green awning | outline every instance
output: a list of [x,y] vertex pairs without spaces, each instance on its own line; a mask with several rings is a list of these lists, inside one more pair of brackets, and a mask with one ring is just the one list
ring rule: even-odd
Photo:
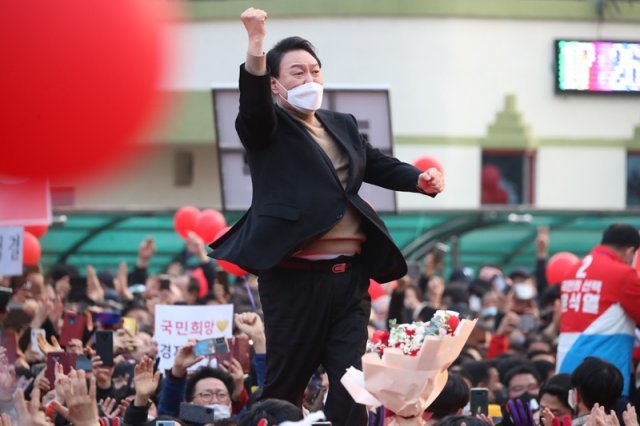
[[[412,213],[382,216],[395,241],[410,261],[420,261],[428,250],[438,241],[449,244],[452,248],[447,258],[447,270],[455,265],[474,267],[489,263],[501,266],[507,271],[513,268],[522,266],[532,268],[535,262],[535,239],[538,226],[547,226],[551,229],[550,252],[569,251],[581,256],[587,253],[600,239],[603,231],[610,223],[619,222],[629,223],[640,229],[640,215],[632,212],[579,212],[505,211],[467,211]],[[83,269],[90,263],[98,270],[116,270],[120,262],[126,262],[132,267],[136,261],[138,245],[148,236],[153,236],[157,246],[157,253],[149,267],[152,272],[162,271],[174,260],[183,258],[184,244],[173,228],[173,212],[123,212],[119,213],[67,213],[66,224],[51,227],[41,241],[43,248],[42,262],[45,269],[56,263],[65,262]],[[228,224],[239,219],[240,213],[226,213]]]

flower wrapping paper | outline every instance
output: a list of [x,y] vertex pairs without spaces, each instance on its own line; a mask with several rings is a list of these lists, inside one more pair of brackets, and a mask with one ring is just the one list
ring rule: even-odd
[[[451,335],[425,337],[417,356],[407,356],[400,349],[386,348],[381,358],[377,353],[368,353],[362,356],[363,371],[350,367],[340,380],[356,402],[365,405],[371,410],[383,405],[397,415],[390,420],[389,425],[423,425],[422,413],[440,393],[446,384],[448,376],[447,369],[459,355],[477,321],[463,320]],[[434,315],[443,315],[443,311],[439,311]],[[448,314],[458,314],[449,311]]]

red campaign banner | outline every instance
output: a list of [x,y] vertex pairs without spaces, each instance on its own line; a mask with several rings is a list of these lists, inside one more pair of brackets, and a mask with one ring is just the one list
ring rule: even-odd
[[51,194],[48,180],[44,179],[16,178],[0,176],[0,226],[17,226],[40,225],[49,225],[52,219],[51,208]]

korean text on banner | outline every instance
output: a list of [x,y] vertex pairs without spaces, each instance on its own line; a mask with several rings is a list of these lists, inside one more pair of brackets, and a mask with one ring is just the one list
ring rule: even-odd
[[[189,306],[181,305],[156,305],[155,310],[155,330],[154,337],[158,344],[158,354],[160,358],[159,369],[163,371],[172,367],[178,349],[191,339],[200,340],[221,337],[231,338],[233,325],[233,304],[223,305]],[[205,360],[203,365],[207,365]]]
[[11,276],[22,275],[23,244],[23,227],[0,227],[0,275]]

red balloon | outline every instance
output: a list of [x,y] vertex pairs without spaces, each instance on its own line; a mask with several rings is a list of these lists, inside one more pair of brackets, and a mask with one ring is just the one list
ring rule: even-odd
[[562,282],[569,270],[579,262],[579,258],[571,252],[558,252],[551,257],[547,263],[546,272],[546,276],[548,284],[558,284]]
[[238,266],[230,262],[224,260],[216,259],[218,266],[228,273],[235,276],[240,277],[247,275],[247,271],[244,270]]
[[444,174],[444,170],[440,162],[436,158],[429,156],[425,155],[420,157],[414,161],[413,165],[419,169],[425,171],[431,168],[437,168],[440,172]]
[[167,2],[142,0],[114,0],[93,2],[84,0],[22,0],[0,2],[0,50],[3,54],[3,66],[0,72],[0,90],[2,101],[0,108],[3,124],[0,128],[0,158],[14,160],[0,162],[0,174],[15,176],[74,178],[94,175],[115,166],[139,145],[132,142],[147,129],[149,120],[157,115],[161,94],[159,87],[169,70],[168,37],[165,21],[169,18]]
[[196,228],[196,224],[198,219],[200,215],[200,211],[196,207],[190,206],[184,206],[178,210],[174,216],[174,227],[176,231],[181,237],[186,239],[188,236],[188,232],[192,231],[195,232]]
[[41,246],[39,240],[32,234],[28,232],[24,232],[23,237],[23,265],[33,266],[37,265],[40,259],[41,255]]
[[32,234],[36,237],[39,238],[45,235],[48,229],[48,225],[44,224],[45,225],[39,225],[25,226],[24,230]]
[[203,240],[207,245],[214,241],[216,236],[219,231],[227,226],[225,217],[219,211],[212,209],[208,209],[201,212],[196,222],[195,231]]
[[[248,273],[238,266],[230,262],[224,260],[216,259],[217,264],[225,271],[230,274],[236,276],[240,277],[244,276]],[[226,226],[219,230],[216,234],[213,240],[214,241],[218,239],[224,235],[231,227]]]

